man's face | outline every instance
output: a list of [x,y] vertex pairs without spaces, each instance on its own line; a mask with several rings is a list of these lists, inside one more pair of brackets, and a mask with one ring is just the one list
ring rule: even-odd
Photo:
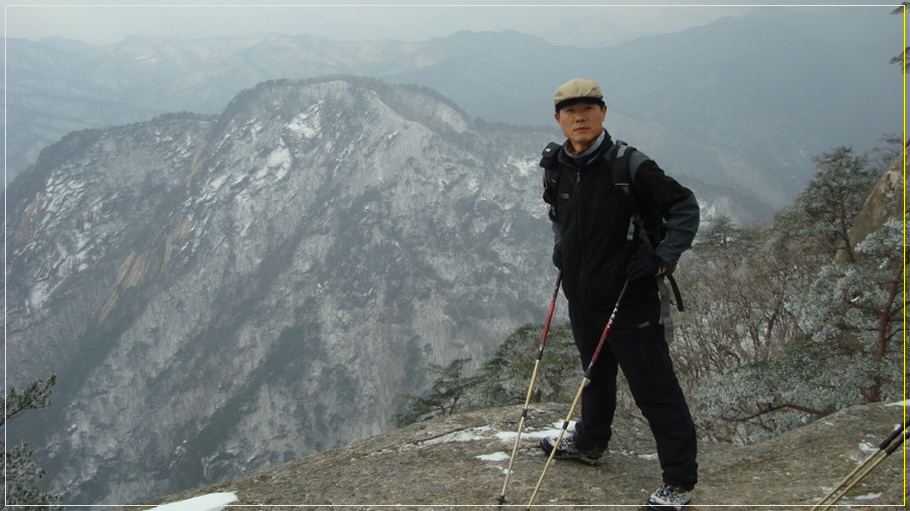
[[565,135],[572,145],[575,152],[580,152],[587,148],[600,134],[607,109],[605,105],[582,101],[562,108],[555,114],[555,118]]

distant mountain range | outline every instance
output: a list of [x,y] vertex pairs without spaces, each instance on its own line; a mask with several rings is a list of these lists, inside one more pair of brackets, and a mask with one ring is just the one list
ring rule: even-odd
[[902,131],[900,68],[887,63],[902,48],[901,20],[882,7],[819,8],[814,9],[768,8],[677,33],[647,37],[597,50],[552,45],[521,33],[464,33],[421,42],[341,42],[305,36],[262,35],[198,41],[133,36],[116,45],[96,47],[69,40],[7,40],[8,171],[12,176],[34,161],[40,149],[73,130],[133,123],[171,112],[219,113],[235,94],[264,80],[306,78],[338,73],[376,77],[392,83],[411,83],[435,89],[476,119],[519,125],[551,125],[551,99],[554,88],[571,77],[584,76],[600,81],[610,106],[608,126],[616,137],[639,147],[666,167],[739,199],[732,216],[743,219],[765,216],[799,191],[814,169],[811,157],[838,145],[852,145],[858,151],[871,149],[881,135]]

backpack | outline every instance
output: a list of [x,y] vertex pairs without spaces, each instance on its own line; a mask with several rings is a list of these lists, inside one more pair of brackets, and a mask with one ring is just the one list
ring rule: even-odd
[[[657,219],[657,225],[646,226],[637,200],[632,189],[632,181],[639,166],[649,158],[635,148],[621,141],[616,141],[604,157],[610,162],[610,170],[616,197],[630,218],[630,223],[627,240],[639,239],[653,250],[666,234],[666,222],[656,211],[653,217]],[[560,174],[557,158],[561,145],[551,141],[543,151],[540,166],[544,168],[544,193],[552,198],[551,204],[556,204],[556,197],[551,194],[557,193]],[[670,290],[667,285],[669,281],[678,311],[684,311],[681,295],[677,284],[670,271],[657,280],[661,296],[661,316],[668,338],[672,339],[672,321],[669,315],[669,300]]]

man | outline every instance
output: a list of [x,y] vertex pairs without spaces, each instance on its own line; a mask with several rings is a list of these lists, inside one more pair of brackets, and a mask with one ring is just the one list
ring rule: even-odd
[[[567,140],[545,165],[544,199],[548,204],[556,239],[552,260],[562,273],[563,290],[569,304],[569,315],[583,367],[587,368],[627,279],[628,284],[617,309],[616,316],[590,374],[591,383],[582,391],[581,416],[574,435],[563,440],[554,457],[596,465],[608,446],[616,403],[617,368],[622,369],[636,403],[649,424],[657,444],[663,483],[650,497],[647,504],[680,507],[689,503],[697,478],[695,427],[670,359],[662,322],[658,279],[673,269],[683,251],[690,247],[699,223],[699,206],[692,192],[667,176],[655,162],[626,146],[632,155],[631,189],[643,219],[655,227],[663,218],[666,232],[661,239],[654,239],[652,246],[630,228],[630,215],[612,178],[611,163],[618,149],[603,125],[607,109],[599,86],[594,81],[577,79],[561,85],[555,93],[555,117]],[[540,446],[549,456],[556,439],[543,439]]]

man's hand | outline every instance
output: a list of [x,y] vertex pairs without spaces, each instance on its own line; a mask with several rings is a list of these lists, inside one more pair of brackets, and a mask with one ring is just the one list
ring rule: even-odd
[[631,256],[627,265],[627,272],[630,281],[635,281],[647,277],[661,275],[667,271],[667,267],[656,257],[652,249],[641,243],[636,250]]

